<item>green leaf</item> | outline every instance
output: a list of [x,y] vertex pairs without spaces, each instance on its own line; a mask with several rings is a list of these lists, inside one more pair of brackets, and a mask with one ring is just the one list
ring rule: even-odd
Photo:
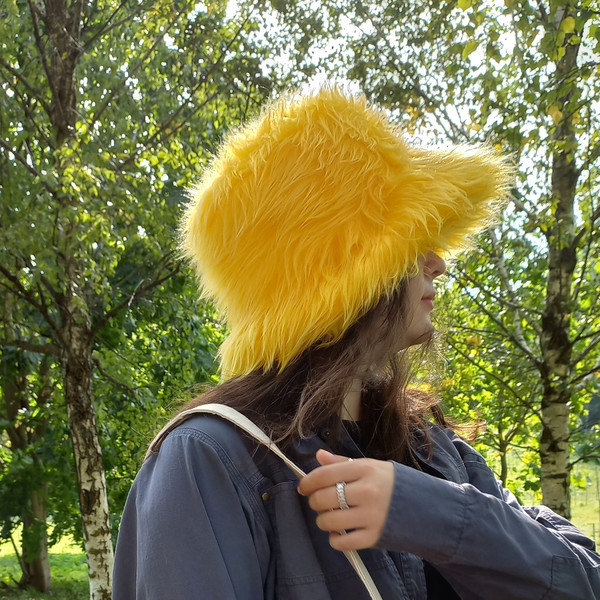
[[470,56],[478,47],[479,46],[479,42],[475,40],[469,40],[465,45],[462,51],[461,55],[463,59],[464,60]]
[[575,29],[575,21],[574,17],[570,16],[564,18],[561,23],[560,26],[560,30],[565,33],[572,33]]

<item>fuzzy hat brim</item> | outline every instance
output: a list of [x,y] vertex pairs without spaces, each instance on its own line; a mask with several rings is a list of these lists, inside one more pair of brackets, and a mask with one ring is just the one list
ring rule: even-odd
[[399,284],[400,280],[415,273],[418,257],[431,250],[446,254],[462,247],[468,237],[487,225],[497,203],[507,196],[512,173],[505,159],[488,147],[435,151],[410,146],[382,112],[368,105],[366,100],[334,89],[300,97],[287,97],[267,107],[259,118],[228,136],[198,187],[194,189],[182,226],[182,246],[195,265],[205,295],[212,298],[225,315],[230,332],[221,349],[222,377],[246,374],[256,369],[283,368],[314,343],[335,343],[356,320]]

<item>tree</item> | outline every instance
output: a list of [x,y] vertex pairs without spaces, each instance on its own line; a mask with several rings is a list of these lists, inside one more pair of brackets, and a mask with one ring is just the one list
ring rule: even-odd
[[229,122],[235,122],[254,109],[271,87],[260,71],[258,55],[246,37],[252,26],[248,15],[227,19],[225,3],[167,2],[15,1],[2,5],[4,35],[0,47],[0,167],[1,205],[0,284],[7,295],[31,313],[15,336],[5,326],[2,346],[51,357],[61,368],[60,384],[66,404],[78,483],[80,509],[89,569],[91,598],[110,598],[112,543],[102,449],[93,390],[94,372],[103,372],[102,332],[132,305],[160,288],[181,269],[173,250],[173,236],[181,194],[173,194],[174,185],[183,187],[197,175],[206,153]]
[[[1,431],[5,430],[10,452],[0,446],[0,507],[0,521],[2,525],[2,538],[12,537],[12,527],[15,520],[20,520],[23,526],[21,552],[18,556],[22,571],[21,585],[32,585],[40,591],[48,591],[50,586],[50,573],[46,525],[48,487],[44,461],[39,451],[47,428],[47,407],[54,392],[50,374],[51,364],[48,355],[34,362],[35,357],[17,348],[1,349],[0,358],[0,388],[2,392],[2,402],[0,408]],[[6,340],[20,337],[16,332],[18,326],[12,297],[4,295],[2,323]]]

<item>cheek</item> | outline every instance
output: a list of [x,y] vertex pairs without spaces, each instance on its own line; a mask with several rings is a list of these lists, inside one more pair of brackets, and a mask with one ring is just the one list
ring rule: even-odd
[[431,326],[427,321],[421,301],[424,289],[424,283],[422,275],[417,277],[410,279],[407,285],[405,295],[405,325],[401,339],[398,340],[399,346],[393,350],[398,351],[407,347],[415,343],[429,330]]
[[418,308],[423,294],[424,284],[422,277],[416,277],[411,279],[407,287],[406,299],[407,301],[407,314],[410,322],[411,317]]

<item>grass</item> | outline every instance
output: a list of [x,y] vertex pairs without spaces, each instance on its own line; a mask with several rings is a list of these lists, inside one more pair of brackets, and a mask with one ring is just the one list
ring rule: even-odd
[[[571,480],[571,522],[584,534],[595,541],[596,545],[600,548],[600,466],[592,463],[579,463],[574,469]],[[521,492],[519,499],[522,505],[538,505],[542,503],[541,492]],[[517,460],[513,457],[509,463],[509,468],[512,472],[516,472]],[[509,481],[508,488],[512,487]]]
[[583,533],[594,540],[599,547],[600,545],[600,466],[589,464],[576,469],[577,478],[581,483],[581,487],[576,486],[572,486],[571,495],[571,499],[572,521]]
[[84,600],[89,598],[89,587],[87,577],[86,556],[79,546],[67,539],[63,539],[51,548],[49,555],[52,577],[52,588],[50,593],[44,594],[32,589],[18,590],[15,581],[20,579],[20,569],[11,544],[7,543],[0,545],[0,599],[21,600],[47,599],[58,600]]

